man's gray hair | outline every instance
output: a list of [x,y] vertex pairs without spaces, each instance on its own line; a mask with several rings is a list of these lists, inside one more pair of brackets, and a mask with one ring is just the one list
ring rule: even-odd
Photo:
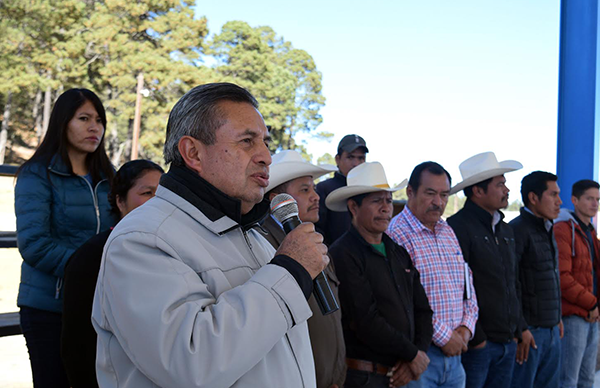
[[184,95],[175,105],[170,112],[164,149],[164,159],[167,164],[183,165],[183,159],[178,148],[179,140],[184,136],[190,136],[207,145],[215,144],[216,138],[216,130],[225,124],[226,118],[217,104],[221,101],[229,101],[247,103],[258,109],[258,102],[247,90],[232,83],[212,83],[195,87]]

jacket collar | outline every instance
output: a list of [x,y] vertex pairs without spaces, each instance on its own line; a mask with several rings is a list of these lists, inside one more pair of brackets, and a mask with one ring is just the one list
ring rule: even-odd
[[569,210],[565,208],[560,209],[559,217],[554,221],[555,223],[562,222],[569,222],[573,230],[580,229],[584,234],[588,229],[594,233],[595,229],[592,223],[586,225],[576,216],[574,211]]
[[71,171],[69,171],[69,169],[59,154],[56,154],[52,156],[48,165],[48,170],[63,175],[72,175]]
[[[474,202],[468,199],[467,199],[464,206],[464,210],[472,214],[481,221],[488,227],[491,229],[492,227],[494,217],[489,212],[482,208]],[[500,221],[504,220],[504,214],[500,211],[496,211],[500,216]]]
[[546,231],[548,233],[552,230],[553,221],[544,219],[533,214],[529,209],[525,207],[521,207],[520,214],[524,219]]
[[[349,233],[354,237],[354,241],[358,241],[363,248],[363,249],[371,251],[382,257],[384,256],[380,252],[373,248],[372,244],[366,241],[359,232],[354,226],[353,224],[350,224]],[[389,238],[385,232],[384,232],[382,236],[382,241],[384,244],[386,251],[389,256],[393,248],[393,241]]]
[[[51,172],[66,176],[75,176],[75,174],[71,172],[62,158],[59,154],[54,154],[50,160],[47,168]],[[101,170],[100,174],[100,178],[101,178],[100,182],[107,180],[106,176]],[[115,172],[114,167],[112,172]],[[93,182],[96,184],[98,182]]]
[[[266,199],[256,205],[246,214],[242,215],[241,210],[241,201],[231,197],[221,191],[202,178],[195,172],[184,166],[172,166],[169,171],[160,178],[160,185],[168,189],[182,198],[198,210],[213,223],[217,223],[222,226],[214,225],[213,231],[220,234],[240,226],[245,230],[251,227],[260,221],[268,214],[269,208],[269,203]],[[232,222],[227,222],[224,218],[228,219]]]
[[577,224],[583,232],[585,232],[589,230],[590,232],[594,231],[594,229],[593,224],[584,224],[582,220],[574,213],[576,212],[572,212],[573,219],[575,220]]
[[334,174],[334,175],[333,179],[339,182],[341,185],[346,186],[347,184],[347,178],[337,171]]

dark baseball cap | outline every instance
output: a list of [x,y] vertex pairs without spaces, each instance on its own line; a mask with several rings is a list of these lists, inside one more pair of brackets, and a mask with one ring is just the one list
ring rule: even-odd
[[342,154],[342,151],[351,152],[355,150],[360,147],[364,148],[366,153],[370,152],[369,151],[366,145],[365,140],[360,136],[355,134],[351,134],[343,137],[338,145],[338,154]]

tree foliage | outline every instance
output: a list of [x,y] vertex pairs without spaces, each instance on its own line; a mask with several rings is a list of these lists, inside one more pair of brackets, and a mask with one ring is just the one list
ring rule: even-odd
[[[233,82],[249,89],[259,100],[266,123],[271,126],[275,149],[298,148],[293,136],[300,131],[312,132],[323,138],[330,134],[315,132],[321,121],[319,110],[325,104],[321,91],[321,77],[311,56],[281,38],[269,27],[250,27],[246,22],[229,22],[209,42],[206,18],[194,18],[193,0],[103,0],[1,0],[0,5],[0,61],[0,112],[4,112],[2,119],[11,145],[31,143],[42,120],[44,99],[50,104],[66,89],[74,87],[87,87],[99,95],[107,110],[108,125],[106,137],[107,148],[116,166],[128,159],[132,134],[136,94],[136,77],[140,73],[144,74],[146,91],[142,104],[142,124],[140,140],[140,156],[161,162],[165,130],[168,113],[176,101],[193,86],[207,82],[226,81]],[[14,155],[10,155],[9,160],[20,162]]]
[[[214,68],[221,79],[236,83],[248,89],[257,99],[266,124],[270,126],[274,149],[291,149],[300,148],[304,153],[306,149],[295,142],[294,135],[300,131],[310,132],[315,130],[322,121],[319,111],[326,101],[321,92],[321,73],[317,70],[313,59],[306,51],[294,48],[291,43],[278,36],[270,27],[260,27],[254,28],[242,21],[233,21],[225,24],[220,34],[216,35],[208,44],[208,52],[218,61]],[[324,138],[330,134],[321,134]]]

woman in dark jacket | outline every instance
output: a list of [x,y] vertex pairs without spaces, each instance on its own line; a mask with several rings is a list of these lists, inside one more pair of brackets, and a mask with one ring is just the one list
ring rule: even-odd
[[108,202],[109,183],[115,173],[104,150],[104,136],[106,125],[105,110],[99,98],[92,92],[86,89],[70,89],[61,95],[55,103],[44,140],[33,156],[18,170],[15,191],[15,211],[17,219],[18,247],[23,259],[20,285],[17,303],[20,308],[21,325],[30,356],[34,387],[70,387],[60,357],[60,346],[63,272],[66,261],[80,245],[94,235],[111,227],[116,223]]
[[[97,335],[92,325],[91,318],[94,293],[101,262],[104,246],[110,234],[111,228],[91,238],[78,249],[68,261],[65,268],[64,285],[64,298],[61,345],[61,354],[70,384],[72,388],[89,388],[98,387],[95,368]],[[112,182],[109,198],[112,212],[121,219],[127,214],[154,196],[161,176],[164,171],[161,167],[151,161],[143,160],[135,160],[126,163],[119,169]]]

